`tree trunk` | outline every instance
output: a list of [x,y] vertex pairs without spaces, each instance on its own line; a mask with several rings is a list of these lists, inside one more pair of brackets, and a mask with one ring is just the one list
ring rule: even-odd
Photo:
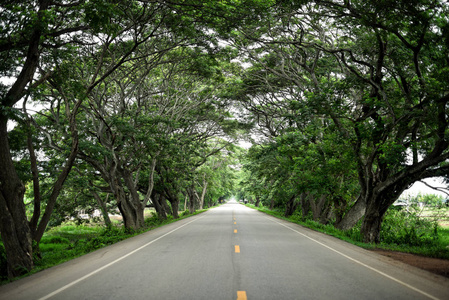
[[335,224],[335,228],[342,230],[348,230],[355,226],[360,219],[364,216],[366,208],[366,203],[364,198],[360,196],[359,196],[355,203],[343,217],[340,221]]
[[195,211],[195,196],[194,189],[189,187],[187,193],[188,191],[189,201],[189,211],[190,213],[194,213]]
[[102,200],[100,196],[96,191],[92,190],[91,192],[98,204],[102,213],[103,218],[106,226],[108,227],[112,226],[112,223],[109,217],[109,216],[106,205],[109,195],[108,193],[105,201]]
[[292,215],[296,209],[297,205],[295,202],[296,198],[296,195],[294,195],[287,201],[286,205],[286,209],[284,215],[286,217],[288,217]]
[[307,198],[309,197],[308,193],[301,193],[300,199],[301,205],[301,207],[302,217],[305,218],[307,217],[311,209],[310,204]]
[[0,230],[6,253],[8,265],[8,276],[11,278],[21,275],[31,270],[33,266],[32,251],[32,238],[24,204],[23,199],[25,188],[16,171],[10,154],[9,143],[7,133],[7,119],[3,116],[0,120],[0,215]]
[[207,189],[208,183],[206,180],[206,178],[204,174],[203,181],[203,188],[201,196],[199,202],[199,209],[202,210],[204,205],[204,200]]
[[174,219],[178,219],[179,217],[178,213],[179,207],[179,200],[177,199],[170,199],[170,201],[172,208],[172,214],[174,218]]
[[366,209],[361,228],[361,232],[364,242],[369,243],[380,243],[380,233],[382,221],[385,214],[388,209],[399,197],[405,189],[409,186],[409,182],[405,181],[381,188],[381,184],[376,186],[366,199]]
[[165,208],[162,206],[160,201],[161,195],[157,193],[153,193],[152,200],[156,211],[160,219],[163,220],[167,219]]
[[259,207],[260,201],[260,197],[256,196],[256,200],[255,205],[257,207]]
[[127,199],[122,199],[116,203],[123,219],[124,227],[127,229],[136,230],[140,228],[142,228],[138,225],[137,221],[137,217],[134,210]]
[[326,203],[326,195],[323,195],[320,197],[316,200],[315,201],[313,197],[309,197],[309,203],[312,210],[313,218],[314,221],[319,221],[319,220],[324,209],[323,209]]
[[[124,180],[125,184],[128,189],[130,196],[125,198],[127,202],[127,209],[129,212],[128,217],[135,218],[130,223],[134,224],[132,229],[139,229],[145,227],[144,216],[144,204],[140,200],[139,193],[138,195],[137,189],[131,174],[127,169],[120,168],[120,172],[119,172],[122,176]],[[124,226],[127,228],[129,227]]]
[[172,209],[171,208],[168,204],[167,202],[167,198],[163,195],[161,195],[160,200],[161,205],[164,209],[167,214],[173,215]]
[[380,233],[382,220],[385,213],[387,209],[381,209],[380,201],[372,201],[375,199],[370,199],[370,205],[367,206],[363,222],[361,228],[361,233],[363,237],[363,241],[367,243],[380,243]]

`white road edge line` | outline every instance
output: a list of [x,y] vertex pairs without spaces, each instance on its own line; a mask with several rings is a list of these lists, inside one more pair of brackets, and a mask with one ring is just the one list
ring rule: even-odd
[[78,283],[105,269],[122,260],[135,253],[157,241],[174,232],[200,219],[204,217],[204,215],[203,215],[185,224],[180,226],[169,232],[149,242],[127,254],[119,258],[88,274],[62,287],[43,297],[38,299],[39,300],[45,300],[50,298],[61,292]]
[[339,251],[308,236],[296,230],[269,217],[263,216],[266,218],[270,220],[299,234],[305,237],[326,248],[358,264],[375,272],[396,282],[402,285],[423,295],[431,299],[436,300],[440,300],[440,299],[427,293],[408,284],[383,272],[377,269],[365,264],[364,263],[349,256]]

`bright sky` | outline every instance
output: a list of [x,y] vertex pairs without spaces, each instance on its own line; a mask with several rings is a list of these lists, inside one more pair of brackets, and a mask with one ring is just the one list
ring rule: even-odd
[[[441,195],[444,197],[449,197],[447,194],[438,191],[431,188],[420,182],[415,182],[412,186],[412,187],[404,191],[403,195],[417,195],[418,193],[425,194],[432,194]],[[429,184],[436,187],[443,187],[448,188],[448,185],[443,182],[441,178],[428,178],[424,180],[422,180]]]

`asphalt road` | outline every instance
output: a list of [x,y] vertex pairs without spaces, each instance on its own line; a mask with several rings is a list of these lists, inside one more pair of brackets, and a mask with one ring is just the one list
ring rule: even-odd
[[233,202],[226,204],[202,214],[168,225],[108,247],[63,264],[9,284],[0,287],[0,299],[128,299],[251,299],[408,299],[449,299],[449,280],[359,248],[336,239],[266,215]]

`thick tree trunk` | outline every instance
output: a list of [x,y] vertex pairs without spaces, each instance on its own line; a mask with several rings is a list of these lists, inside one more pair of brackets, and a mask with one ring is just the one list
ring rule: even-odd
[[140,199],[137,189],[136,185],[134,182],[132,175],[129,171],[125,169],[121,169],[120,172],[124,180],[125,184],[128,189],[130,196],[125,198],[127,202],[128,218],[131,217],[134,219],[132,221],[128,219],[129,224],[133,224],[133,227],[128,227],[125,225],[126,228],[137,229],[143,228],[145,226],[144,217],[144,206]]
[[373,192],[368,194],[369,196],[366,200],[366,209],[361,228],[361,232],[364,242],[371,243],[380,243],[380,233],[382,221],[385,214],[388,209],[399,197],[405,189],[409,186],[410,182],[405,180],[401,182],[397,182],[386,187],[380,184],[373,188]]
[[[8,138],[7,125],[8,117],[4,114],[0,114],[0,229],[2,240],[4,244],[8,263],[8,276],[13,277],[18,276],[31,270],[33,266],[32,243],[32,236],[26,214],[23,198],[25,188],[16,171],[11,157]],[[41,42],[42,30],[41,26],[35,26],[32,30],[28,46],[26,58],[25,62],[19,74],[9,90],[0,100],[2,108],[11,108],[22,98],[25,88],[32,79],[39,62],[39,47]],[[48,7],[51,1],[47,0],[39,1],[39,6],[38,17],[41,18],[44,12]]]
[[367,206],[363,222],[361,228],[361,233],[363,237],[363,241],[367,243],[380,243],[380,233],[382,220],[385,213],[387,209],[381,209],[380,202],[378,201],[370,201],[370,205]]
[[153,195],[152,200],[156,211],[160,219],[163,220],[167,219],[166,210],[165,212],[165,207],[162,205],[160,200],[162,197],[161,195],[157,193],[153,193]]
[[0,227],[1,237],[5,248],[8,264],[8,276],[12,278],[23,274],[31,270],[33,266],[32,251],[32,238],[30,229],[23,200],[25,188],[16,171],[10,154],[9,143],[7,135],[7,118],[0,118],[0,214]]
[[355,203],[343,217],[339,222],[336,222],[335,226],[337,229],[344,230],[348,230],[355,226],[360,219],[364,216],[366,209],[366,201],[363,197],[359,196]]
[[179,207],[179,200],[177,199],[171,199],[170,201],[172,208],[172,214],[174,218],[174,219],[178,219],[179,217],[178,213]]
[[121,199],[117,204],[119,210],[123,219],[124,227],[127,229],[136,230],[140,228],[137,222],[137,217],[134,210],[127,199]]
[[161,195],[160,200],[160,202],[162,206],[167,214],[173,215],[172,209],[171,208],[168,204],[167,199],[164,195]]
[[260,197],[256,197],[255,206],[258,207],[259,207],[260,201]]
[[326,195],[322,195],[317,199],[316,200],[312,197],[308,197],[309,199],[309,203],[312,210],[313,220],[315,221],[319,221],[322,213],[323,213],[325,204],[326,204]]

